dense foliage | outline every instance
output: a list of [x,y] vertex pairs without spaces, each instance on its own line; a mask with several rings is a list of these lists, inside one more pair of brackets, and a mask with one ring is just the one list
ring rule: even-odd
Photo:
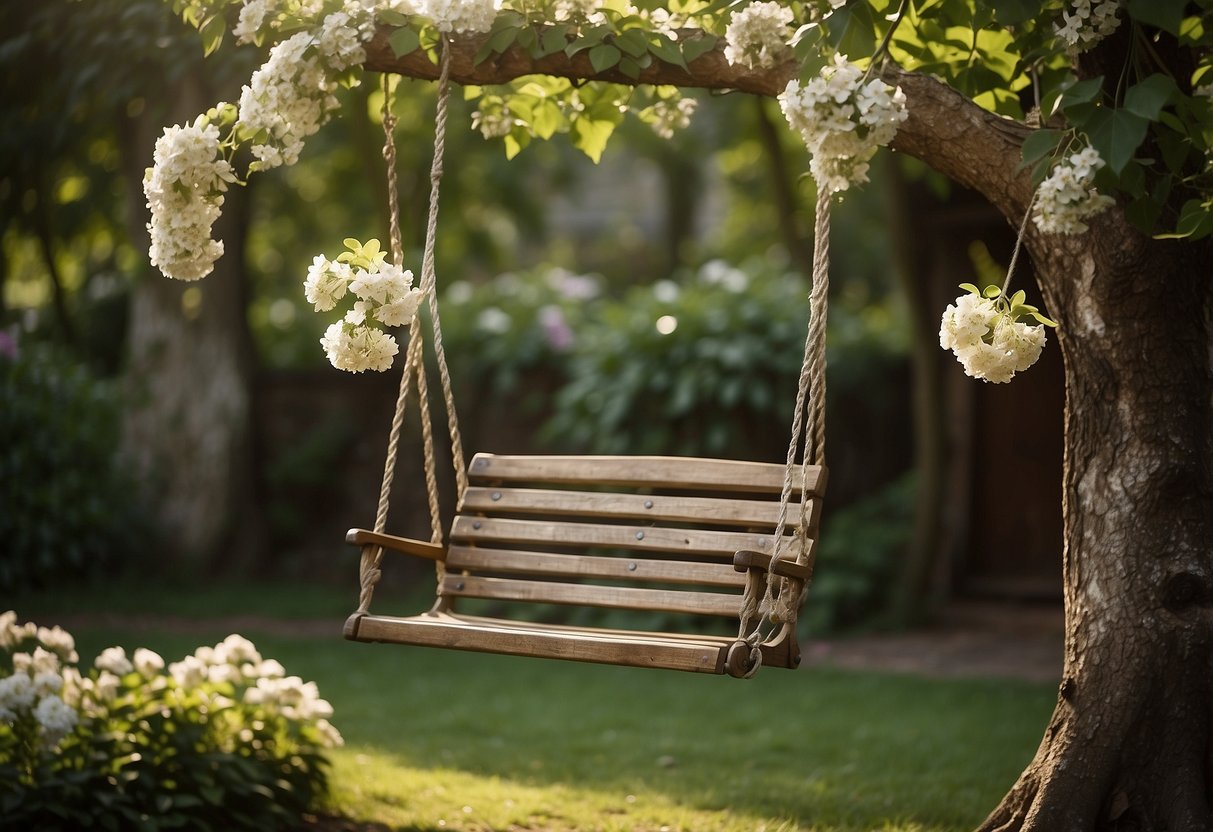
[[0,562],[0,591],[11,591],[110,573],[145,541],[135,506],[130,501],[131,489],[118,458],[120,394],[113,384],[95,379],[90,371],[61,352],[37,344],[18,344],[3,332],[4,346],[0,351],[0,484],[0,535],[6,552]]

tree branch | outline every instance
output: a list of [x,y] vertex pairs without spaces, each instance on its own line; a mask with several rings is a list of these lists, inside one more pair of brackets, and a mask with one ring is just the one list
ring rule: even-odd
[[[1018,171],[1019,147],[1030,129],[1018,122],[987,112],[958,92],[930,76],[904,70],[889,62],[880,74],[887,83],[901,87],[906,96],[909,116],[898,132],[892,148],[919,159],[954,181],[983,193],[1010,220],[1017,223],[1031,198],[1031,188],[1027,171]],[[798,65],[792,59],[770,69],[756,70],[728,63],[722,43],[690,63],[687,69],[656,59],[633,80],[615,68],[595,73],[586,51],[570,57],[562,51],[538,59],[517,44],[477,65],[474,59],[488,35],[454,37],[451,41],[451,78],[458,83],[478,85],[505,84],[524,75],[540,74],[580,81],[596,80],[629,85],[649,84],[745,92],[768,97],[777,96],[798,73]],[[382,26],[368,46],[365,68],[426,80],[437,79],[438,68],[421,49],[397,58],[388,42],[394,28]]]
[[[691,62],[688,70],[656,59],[634,80],[615,68],[595,73],[586,50],[570,57],[562,51],[540,58],[533,58],[528,51],[516,44],[476,65],[474,59],[488,35],[454,36],[450,41],[451,55],[450,79],[464,85],[505,84],[521,76],[539,74],[581,81],[595,80],[628,85],[647,84],[739,91],[768,96],[776,96],[796,74],[798,66],[791,59],[772,69],[756,70],[730,64],[725,58],[722,44]],[[382,26],[367,47],[368,57],[364,65],[367,69],[429,80],[437,80],[438,68],[421,49],[397,58],[388,41],[394,29]]]

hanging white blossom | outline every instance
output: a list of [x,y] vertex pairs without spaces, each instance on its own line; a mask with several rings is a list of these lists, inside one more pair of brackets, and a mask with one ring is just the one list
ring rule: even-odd
[[642,112],[642,118],[649,121],[654,132],[663,139],[671,139],[676,131],[687,129],[699,102],[695,99],[675,95],[668,98],[660,98]]
[[793,11],[784,4],[771,0],[767,2],[754,2],[732,15],[725,34],[726,46],[724,54],[730,64],[746,66],[750,68],[771,68],[790,55],[790,48],[787,42],[788,28],[793,22]]
[[363,244],[353,239],[346,239],[347,251],[332,262],[320,254],[314,259],[304,284],[306,298],[317,311],[331,311],[348,293],[357,298],[342,319],[328,327],[320,342],[334,368],[356,373],[368,370],[384,371],[390,368],[399,348],[395,339],[377,326],[405,326],[411,324],[417,314],[423,295],[420,289],[413,287],[413,272],[387,261],[376,239]]
[[213,224],[218,218],[227,184],[237,181],[229,163],[221,157],[218,128],[201,115],[193,124],[166,128],[155,146],[153,167],[145,174],[144,191],[151,217],[147,227],[150,237],[150,260],[168,277],[190,281],[199,279],[212,272],[214,263],[223,252],[223,243],[210,238]]
[[779,99],[785,117],[792,128],[799,132],[811,154],[810,169],[819,186],[837,192],[867,181],[868,164],[878,148],[888,144],[895,136],[899,125],[907,118],[904,93],[876,77],[864,83],[862,70],[837,53],[833,63],[825,66],[819,75],[802,86],[797,80],[790,81]]
[[1062,23],[1054,26],[1056,34],[1079,51],[1086,51],[1110,35],[1118,28],[1120,21],[1118,14],[1120,5],[1119,0],[1074,0],[1062,14]]
[[250,149],[264,169],[297,163],[305,139],[319,130],[339,105],[333,94],[337,87],[326,75],[315,52],[309,53],[313,38],[309,32],[301,32],[274,46],[265,64],[254,73],[249,84],[244,86],[239,103],[238,127],[258,137]]
[[1102,212],[1115,203],[1112,197],[1099,193],[1094,186],[1095,173],[1106,164],[1096,149],[1087,147],[1056,165],[1049,177],[1042,182],[1036,191],[1033,221],[1044,233],[1075,234],[1084,232],[1089,228],[1085,221]]
[[[1039,357],[1046,341],[1044,325],[1056,325],[1039,314],[1036,308],[1023,303],[1023,293],[1019,292],[1009,300],[1003,299],[995,287],[992,297],[984,297],[974,285],[964,284],[967,292],[946,308],[942,317],[939,335],[940,346],[953,352],[969,376],[995,383],[1009,382],[1016,373],[1028,369]],[[1028,315],[1039,321],[1041,325],[1033,325],[1017,319]]]

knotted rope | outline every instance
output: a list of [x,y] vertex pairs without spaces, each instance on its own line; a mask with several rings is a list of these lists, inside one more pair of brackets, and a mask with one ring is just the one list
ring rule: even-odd
[[800,480],[801,495],[798,527],[793,537],[800,544],[794,561],[811,569],[815,555],[805,535],[809,525],[808,477],[810,465],[824,465],[825,435],[826,355],[825,348],[829,279],[830,191],[819,185],[817,192],[812,283],[809,299],[810,315],[796,397],[777,522],[773,537],[773,553],[770,572],[751,569],[748,573],[740,615],[739,636],[750,644],[752,667],[747,676],[753,675],[761,663],[760,643],[770,634],[763,632],[762,621],[764,617],[774,625],[794,625],[808,589],[808,582],[790,581],[774,574],[774,565],[781,557],[788,543],[785,535],[798,454],[803,437],[804,449]]

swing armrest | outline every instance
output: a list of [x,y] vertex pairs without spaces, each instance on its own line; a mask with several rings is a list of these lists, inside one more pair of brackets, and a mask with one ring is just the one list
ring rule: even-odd
[[376,545],[396,551],[436,561],[446,561],[446,547],[419,540],[398,537],[362,529],[350,529],[346,536],[346,542],[352,544],[361,546]]
[[772,571],[772,557],[755,551],[747,550],[742,550],[735,553],[733,563],[736,572],[746,572],[754,568],[765,573],[773,571],[776,575],[808,581],[811,577],[811,570],[809,566],[785,559],[777,560]]

